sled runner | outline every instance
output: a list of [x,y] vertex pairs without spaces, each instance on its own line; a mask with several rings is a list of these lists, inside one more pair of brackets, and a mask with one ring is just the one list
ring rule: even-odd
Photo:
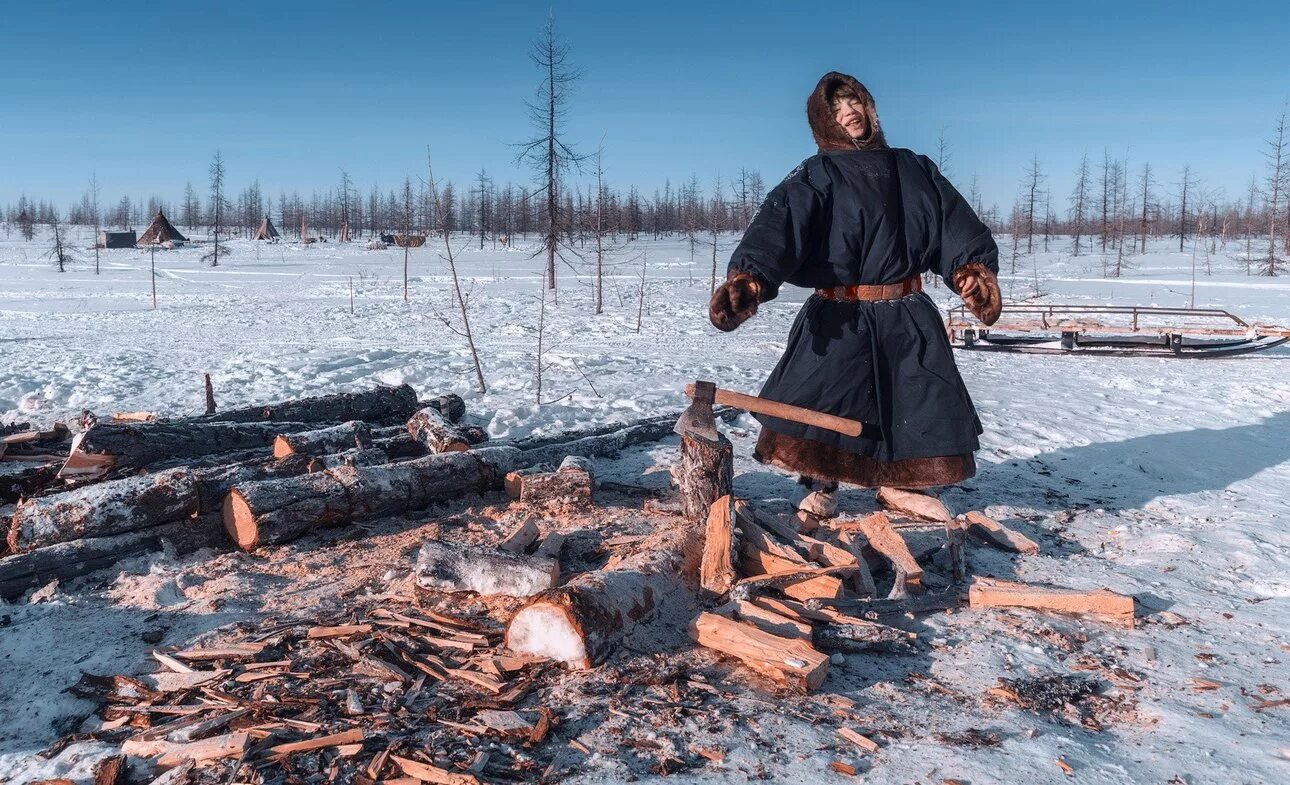
[[1267,325],[1253,325],[1223,309],[1210,309],[1058,304],[1006,304],[999,322],[987,328],[962,306],[950,308],[946,325],[952,346],[964,350],[1113,356],[1154,356],[1195,358],[1223,358],[1269,349],[1290,342],[1290,329]]

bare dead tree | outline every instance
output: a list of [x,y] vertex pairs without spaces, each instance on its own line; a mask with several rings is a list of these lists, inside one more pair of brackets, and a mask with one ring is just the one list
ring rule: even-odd
[[1139,225],[1140,235],[1140,251],[1145,254],[1147,250],[1148,231],[1149,227],[1148,216],[1151,188],[1153,184],[1151,173],[1151,166],[1149,162],[1145,162],[1139,179],[1141,206]]
[[1183,252],[1187,232],[1188,200],[1191,190],[1196,184],[1189,165],[1184,165],[1181,182],[1177,183],[1179,188],[1180,204],[1178,228],[1179,236],[1179,252]]
[[1081,242],[1087,209],[1089,178],[1088,157],[1086,152],[1081,159],[1080,165],[1076,173],[1076,183],[1070,199],[1071,205],[1070,215],[1072,224],[1071,229],[1073,236],[1073,255],[1079,257],[1081,250]]
[[1026,216],[1027,236],[1027,254],[1033,253],[1033,238],[1035,231],[1035,211],[1043,194],[1042,185],[1044,177],[1037,155],[1034,155],[1026,170],[1026,179],[1022,187],[1026,190],[1027,208]]
[[95,274],[100,275],[100,248],[99,237],[101,220],[99,202],[99,196],[100,190],[98,185],[96,172],[93,172],[89,185],[90,203],[90,210],[93,223],[94,238],[93,242],[95,253]]
[[61,226],[57,208],[51,208],[50,217],[50,224],[52,231],[52,245],[47,255],[54,260],[60,273],[66,272],[66,266],[72,259],[70,251],[63,240]]
[[642,263],[640,277],[640,283],[638,293],[638,309],[635,332],[639,334],[641,330],[645,295],[645,286],[647,267],[647,253],[642,251]]
[[1264,155],[1267,162],[1267,170],[1264,189],[1267,201],[1268,217],[1268,250],[1259,274],[1265,276],[1277,276],[1279,260],[1276,246],[1278,223],[1284,219],[1281,213],[1281,203],[1290,184],[1290,160],[1287,160],[1287,145],[1286,132],[1287,110],[1284,106],[1273,136],[1267,140]]
[[603,140],[595,155],[596,191],[594,224],[595,246],[595,314],[600,315],[603,311],[604,259],[605,252],[604,245],[604,205],[606,194],[604,183],[603,154]]
[[937,145],[936,166],[943,176],[949,177],[950,156],[949,146],[946,137],[946,128],[942,126],[938,135]]
[[414,210],[414,204],[413,193],[410,178],[405,177],[402,193],[402,232],[404,253],[403,276],[403,298],[406,304],[409,300],[409,260]]
[[571,167],[579,167],[585,156],[578,153],[565,141],[563,128],[569,94],[581,73],[569,64],[569,47],[557,36],[553,16],[549,16],[543,32],[531,49],[530,58],[543,74],[536,101],[525,102],[537,135],[521,144],[517,161],[529,163],[539,176],[540,186],[534,195],[541,193],[544,197],[543,211],[545,223],[542,251],[546,257],[545,279],[547,288],[556,289],[555,262],[565,217],[561,199],[562,176]]
[[217,150],[208,169],[210,180],[210,191],[212,226],[214,245],[212,251],[205,258],[210,258],[212,267],[217,266],[221,251],[220,240],[220,235],[223,229],[223,211],[226,205],[226,199],[224,195],[225,178],[226,174],[221,152]]
[[439,222],[434,228],[442,239],[444,247],[444,258],[448,263],[453,284],[454,296],[463,326],[459,329],[445,319],[444,324],[452,331],[465,339],[471,354],[479,392],[486,393],[487,389],[481,363],[471,329],[467,304],[467,297],[463,294],[455,262],[455,253],[451,243],[451,228],[452,210],[438,208],[439,195],[437,185],[434,179],[430,151],[427,146],[427,175],[431,201],[436,205],[434,213]]

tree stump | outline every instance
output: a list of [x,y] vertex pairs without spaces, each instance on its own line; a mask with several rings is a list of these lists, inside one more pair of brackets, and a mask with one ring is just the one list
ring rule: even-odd
[[682,435],[679,464],[676,474],[681,496],[682,512],[687,519],[705,523],[711,506],[719,498],[733,493],[733,444],[723,435],[719,434],[715,441],[688,433]]

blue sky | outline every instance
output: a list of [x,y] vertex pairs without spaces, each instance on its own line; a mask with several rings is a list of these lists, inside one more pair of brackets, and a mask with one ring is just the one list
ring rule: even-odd
[[872,90],[890,143],[932,154],[942,127],[951,146],[950,176],[966,192],[975,173],[988,204],[1010,205],[1031,154],[1051,173],[1054,206],[1064,210],[1079,156],[1128,155],[1133,172],[1149,159],[1163,190],[1170,190],[1185,162],[1231,198],[1241,195],[1290,88],[1290,11],[1284,2],[1164,3],[761,2],[476,2],[251,3],[29,2],[0,2],[0,204],[24,194],[68,204],[78,198],[95,170],[106,202],[155,194],[177,200],[188,179],[204,194],[207,165],[215,148],[222,149],[234,190],[257,178],[269,193],[333,189],[343,166],[363,189],[374,183],[386,188],[422,171],[427,143],[437,157],[436,174],[462,182],[483,166],[498,180],[529,178],[514,162],[514,144],[530,134],[524,104],[540,80],[526,53],[550,10],[584,76],[570,101],[569,136],[587,151],[604,139],[608,178],[649,191],[696,173],[706,183],[748,165],[772,183],[814,150],[804,117],[803,101],[823,71],[852,72]]

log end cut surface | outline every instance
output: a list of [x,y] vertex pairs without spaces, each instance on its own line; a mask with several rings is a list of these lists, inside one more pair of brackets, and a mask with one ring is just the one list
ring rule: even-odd
[[259,540],[258,528],[250,507],[235,488],[226,497],[223,503],[222,511],[224,526],[230,538],[240,549],[248,551],[255,548]]
[[506,631],[506,644],[509,649],[518,653],[547,657],[575,668],[590,668],[589,658],[582,635],[567,609],[561,606],[539,602],[528,605],[516,613]]

